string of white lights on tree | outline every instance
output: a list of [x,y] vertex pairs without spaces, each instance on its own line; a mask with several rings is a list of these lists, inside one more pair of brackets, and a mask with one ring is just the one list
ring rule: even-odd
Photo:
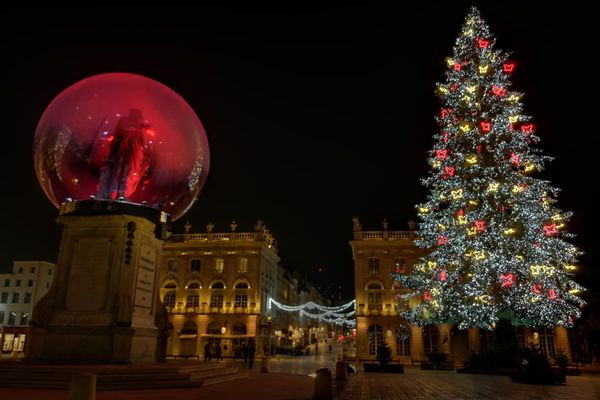
[[396,274],[395,278],[401,285],[413,290],[407,297],[417,300],[417,305],[403,315],[415,323],[453,322],[458,324],[460,329],[471,327],[492,328],[501,315],[510,315],[518,324],[536,326],[572,326],[585,302],[576,294],[585,289],[572,280],[576,259],[581,252],[565,240],[574,236],[565,231],[572,212],[563,212],[554,206],[559,189],[550,185],[548,181],[533,177],[532,173],[542,170],[545,163],[551,159],[533,146],[540,141],[530,117],[523,114],[522,94],[512,90],[509,78],[516,68],[508,53],[494,49],[495,40],[477,10],[472,8],[455,43],[452,57],[447,58],[446,83],[437,84],[437,93],[443,105],[436,119],[441,131],[434,135],[435,142],[428,160],[432,170],[422,183],[431,190],[427,201],[417,206],[421,220],[416,245],[432,250],[414,266],[411,275]]

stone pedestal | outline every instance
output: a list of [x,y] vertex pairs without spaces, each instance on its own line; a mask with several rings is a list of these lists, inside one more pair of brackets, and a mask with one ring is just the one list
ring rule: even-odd
[[162,245],[157,225],[166,222],[164,213],[128,203],[90,201],[62,209],[58,222],[64,225],[55,277],[48,294],[37,303],[33,311],[31,335],[26,355],[30,360],[90,363],[120,363],[156,361],[161,335],[154,319],[160,320],[162,309],[156,300],[158,281],[157,271]]

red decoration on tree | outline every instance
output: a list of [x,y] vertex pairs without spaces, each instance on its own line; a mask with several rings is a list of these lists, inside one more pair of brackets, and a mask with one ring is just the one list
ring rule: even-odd
[[499,207],[499,211],[502,213],[504,213],[506,210],[506,208],[502,203]]
[[558,296],[558,295],[555,290],[551,289],[548,292],[549,297],[551,300],[555,300]]
[[540,284],[536,283],[535,282],[532,286],[532,291],[537,294],[541,294],[541,292],[542,286]]
[[445,143],[449,142],[448,141],[448,132],[442,132],[442,141]]
[[445,179],[446,179],[455,175],[455,168],[451,166],[445,166],[443,171],[443,175],[442,178]]
[[535,243],[535,247],[540,248],[541,248],[541,243],[537,242],[539,243]]
[[423,295],[424,300],[427,301],[431,300],[431,295],[429,291],[425,291]]
[[518,166],[520,163],[520,158],[518,154],[511,152],[510,155],[510,159],[512,163]]
[[461,71],[462,66],[461,65],[460,63],[455,63],[454,66],[454,70],[457,71]]
[[456,90],[458,87],[459,86],[455,83],[451,85],[451,91],[456,91]]
[[458,209],[457,216],[464,216],[464,211],[465,210],[461,209],[459,211]]
[[489,40],[483,39],[479,39],[478,37],[477,42],[477,44],[479,48],[487,48],[489,46],[490,42]]
[[443,269],[440,273],[440,281],[445,282],[446,280],[446,271],[444,270]]
[[482,149],[482,145],[480,144],[479,143],[476,147],[476,151],[479,155],[481,153]]
[[534,125],[532,124],[528,124],[530,125],[522,125],[521,127],[521,131],[526,134],[531,134],[533,133]]
[[483,131],[485,132],[489,132],[491,129],[491,122],[481,122],[480,125]]
[[507,63],[503,64],[503,71],[506,73],[512,73],[514,69],[515,65],[514,63]]
[[451,111],[450,109],[441,109],[440,115],[442,119],[449,115]]
[[479,233],[481,233],[485,231],[486,225],[486,221],[482,220],[476,220],[474,223],[476,231]]
[[446,159],[448,155],[448,150],[446,149],[442,149],[444,150],[436,150],[436,158],[441,159]]
[[501,286],[503,288],[507,288],[515,284],[516,282],[516,277],[515,275],[511,273],[506,273],[508,274],[503,274],[500,276]]
[[439,236],[437,240],[437,244],[441,246],[447,243],[448,241],[448,237],[446,236]]
[[495,85],[492,85],[492,92],[493,94],[498,96],[501,97],[505,96],[506,92],[506,89],[503,88]]
[[547,224],[543,226],[544,234],[547,236],[553,236],[557,235],[557,226],[554,224]]

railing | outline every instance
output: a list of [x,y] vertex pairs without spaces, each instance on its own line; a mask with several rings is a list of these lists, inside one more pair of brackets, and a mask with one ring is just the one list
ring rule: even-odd
[[223,307],[211,307],[208,305],[202,304],[204,305],[193,307],[178,306],[172,307],[167,307],[167,312],[174,314],[187,314],[191,313],[196,314],[254,314],[258,311],[256,307],[233,307],[229,306]]
[[413,231],[355,231],[355,240],[409,240],[413,238]]
[[167,238],[167,242],[179,242],[202,241],[264,241],[264,234],[260,232],[239,233],[235,232],[229,233],[204,233],[182,234],[173,234]]

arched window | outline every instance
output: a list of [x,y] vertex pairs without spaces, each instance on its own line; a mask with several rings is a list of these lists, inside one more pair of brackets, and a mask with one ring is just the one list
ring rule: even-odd
[[176,281],[174,280],[168,280],[164,282],[162,288],[165,289],[176,289],[177,287],[178,286]]
[[212,283],[210,287],[212,289],[224,289],[225,287],[225,285],[223,281],[216,281]]
[[410,356],[410,343],[411,333],[410,328],[403,324],[400,324],[396,329],[395,342],[396,340],[396,355],[401,356]]
[[185,322],[181,331],[181,334],[197,334],[198,330],[197,328],[197,324],[193,321],[188,320],[188,321]]
[[234,287],[235,287],[234,308],[248,308],[248,290],[249,286],[248,282],[244,281],[239,281],[241,282],[236,283]]
[[216,321],[212,321],[214,322],[209,323],[207,327],[206,333],[209,334],[221,334],[222,331],[221,330],[222,326]]
[[543,327],[538,330],[538,337],[540,349],[543,354],[550,358],[555,358],[556,355],[555,346],[554,330],[551,328]]
[[235,322],[232,329],[232,334],[235,335],[245,335],[247,334],[247,330],[246,325],[242,322]]
[[243,280],[235,285],[235,289],[247,289],[249,288],[249,284]]
[[438,351],[438,341],[439,335],[438,328],[434,325],[425,325],[422,331],[424,350],[425,354],[434,353]]
[[372,325],[368,327],[369,355],[377,355],[377,349],[380,344],[384,342],[384,334],[383,329],[381,325]]
[[187,289],[200,289],[201,287],[201,286],[200,282],[196,281],[193,281],[189,283],[188,282]]
[[217,281],[212,283],[211,288],[210,308],[223,308],[223,290],[225,286],[223,281]]
[[168,291],[163,297],[163,303],[165,307],[169,307],[171,308],[175,306],[176,302],[176,292],[174,291]]

